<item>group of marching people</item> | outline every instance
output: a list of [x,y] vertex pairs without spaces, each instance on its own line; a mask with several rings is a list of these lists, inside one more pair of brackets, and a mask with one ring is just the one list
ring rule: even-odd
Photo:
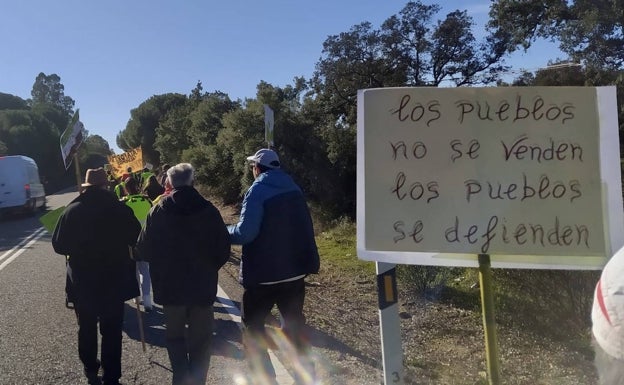
[[[120,197],[110,190],[110,180],[103,168],[87,170],[81,193],[67,207],[59,219],[52,238],[53,247],[57,253],[68,256],[68,275],[78,321],[78,352],[88,384],[118,385],[121,377],[122,327],[125,301],[141,296],[145,311],[150,312],[156,304],[162,306],[166,329],[166,345],[173,373],[172,385],[202,385],[206,383],[210,357],[210,346],[214,319],[213,304],[216,299],[219,269],[229,260],[231,244],[242,244],[240,281],[244,289],[242,301],[243,339],[247,359],[250,367],[249,384],[278,384],[267,350],[269,344],[263,323],[275,304],[280,312],[283,331],[299,359],[295,380],[297,384],[314,384],[314,366],[309,355],[309,343],[305,336],[305,318],[303,310],[306,275],[319,272],[319,261],[310,214],[301,190],[281,168],[278,155],[272,149],[262,149],[248,158],[255,181],[244,196],[239,223],[226,226],[218,209],[194,188],[195,170],[189,162],[165,167],[160,183],[154,174],[146,177],[162,186],[160,193],[152,199],[143,192],[153,181],[142,185],[130,172],[122,179],[124,195]],[[98,322],[102,340],[99,360],[97,330]]]

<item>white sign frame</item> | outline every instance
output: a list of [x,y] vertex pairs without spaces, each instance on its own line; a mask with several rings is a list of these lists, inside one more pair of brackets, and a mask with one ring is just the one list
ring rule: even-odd
[[[490,254],[492,267],[556,269],[599,269],[624,243],[624,220],[622,204],[616,94],[614,87],[491,87],[487,88],[390,88],[360,90],[358,94],[357,173],[357,246],[359,259],[400,264],[477,267],[477,253]],[[438,244],[424,248],[411,245],[396,247],[392,242],[392,216],[407,210],[413,216],[427,209],[423,202],[401,202],[397,210],[397,201],[389,193],[398,174],[410,166],[395,166],[391,145],[404,141],[412,151],[415,142],[437,141],[430,146],[450,155],[450,137],[443,135],[459,128],[464,130],[458,137],[466,149],[470,138],[483,139],[484,145],[479,154],[486,163],[479,163],[479,168],[500,161],[502,142],[509,148],[524,134],[533,141],[532,134],[541,129],[553,130],[552,141],[557,145],[568,137],[568,131],[575,123],[574,119],[555,119],[551,122],[534,121],[523,127],[521,123],[511,131],[509,122],[501,118],[498,122],[484,121],[476,114],[465,114],[460,125],[457,113],[467,110],[460,101],[479,101],[481,105],[501,109],[501,100],[520,104],[528,101],[533,106],[543,103],[542,113],[552,106],[562,109],[572,106],[573,115],[581,123],[574,133],[583,135],[569,142],[570,147],[579,142],[584,156],[583,162],[572,163],[574,170],[567,169],[561,174],[558,164],[548,165],[548,175],[567,175],[577,170],[582,174],[579,182],[586,199],[580,198],[567,203],[539,204],[537,216],[553,208],[557,217],[573,215],[572,211],[577,205],[597,215],[581,216],[590,221],[592,239],[581,248],[565,247],[560,250],[547,249],[524,253],[521,246],[507,250],[503,242],[495,251],[479,249],[464,250],[453,245],[457,250]],[[415,165],[405,179],[423,176],[416,169],[427,170],[429,178],[437,167],[441,174],[451,168],[450,176],[457,172],[457,190],[466,193],[470,167],[441,166],[439,159],[429,164],[411,159]],[[452,227],[452,217],[443,210],[468,207],[469,215],[487,211],[488,199],[479,201],[477,210],[453,197],[428,213],[440,213]],[[429,109],[442,111],[450,116],[447,120],[441,119],[438,125],[431,119],[421,118]],[[526,162],[508,162],[514,167],[510,174],[522,175]],[[503,137],[492,140],[492,128],[505,128]],[[529,163],[529,178],[539,171],[540,166]],[[408,130],[398,123],[400,114],[409,122]],[[527,204],[512,209],[518,213],[533,207]],[[467,123],[471,118],[480,124],[476,128]],[[389,161],[392,167],[376,167]],[[495,167],[489,169],[489,175],[498,173]],[[495,210],[507,210],[506,206],[497,205]],[[435,134],[421,136],[427,129]],[[481,226],[488,220],[478,217]],[[404,103],[404,95],[409,95],[409,103]],[[509,175],[497,174],[502,181]],[[378,231],[386,233],[378,239]],[[572,182],[566,180],[568,191]]]

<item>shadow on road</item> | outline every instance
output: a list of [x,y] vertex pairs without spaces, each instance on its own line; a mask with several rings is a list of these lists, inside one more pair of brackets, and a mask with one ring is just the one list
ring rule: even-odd
[[[215,319],[213,331],[212,350],[212,355],[222,356],[240,360],[244,360],[244,353],[239,347],[241,340],[241,332],[237,323],[231,320]],[[149,313],[141,312],[141,316],[143,323],[145,342],[148,345],[166,348],[165,326],[164,315],[160,307],[154,307],[153,311]],[[136,308],[129,303],[131,302],[126,302],[124,312],[124,323],[123,330],[129,338],[137,341],[141,341]],[[220,311],[215,308],[215,312]]]

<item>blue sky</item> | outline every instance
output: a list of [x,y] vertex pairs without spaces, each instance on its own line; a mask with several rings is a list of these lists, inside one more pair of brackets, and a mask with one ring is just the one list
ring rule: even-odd
[[[311,77],[322,50],[322,44],[328,36],[348,31],[352,26],[368,20],[377,29],[385,19],[399,12],[408,1],[386,0],[317,0],[311,1],[277,0],[251,1],[234,0],[222,1],[200,0],[169,1],[163,0],[119,0],[97,1],[71,0],[22,0],[4,2],[0,16],[0,91],[28,99],[37,73],[58,74],[65,88],[65,94],[74,99],[88,133],[102,136],[116,152],[120,152],[115,142],[116,135],[126,127],[131,110],[153,95],[174,92],[188,94],[201,79],[204,91],[223,91],[233,99],[255,97],[257,84],[263,80],[276,86],[287,86],[297,76]],[[547,65],[548,61],[562,56],[552,43],[539,43],[527,53],[519,52],[506,61],[515,67],[533,70]],[[487,19],[489,0],[443,0],[432,2],[424,0],[424,4],[439,4],[443,6],[442,16],[455,9],[466,10],[481,26]],[[483,31],[479,29],[474,31],[478,38]]]

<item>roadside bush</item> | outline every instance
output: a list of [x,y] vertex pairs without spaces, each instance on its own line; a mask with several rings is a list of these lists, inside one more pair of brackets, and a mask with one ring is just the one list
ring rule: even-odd
[[538,270],[498,269],[493,271],[495,289],[497,293],[497,306],[500,310],[498,314],[507,322],[517,323],[532,330],[556,337],[565,338],[583,333],[590,327],[591,323],[590,315],[595,285],[600,275],[600,271]]
[[453,279],[463,270],[459,268],[455,268],[432,266],[410,265],[397,265],[397,277],[407,290],[415,295],[422,296],[429,299],[435,300],[440,298],[449,281]]

